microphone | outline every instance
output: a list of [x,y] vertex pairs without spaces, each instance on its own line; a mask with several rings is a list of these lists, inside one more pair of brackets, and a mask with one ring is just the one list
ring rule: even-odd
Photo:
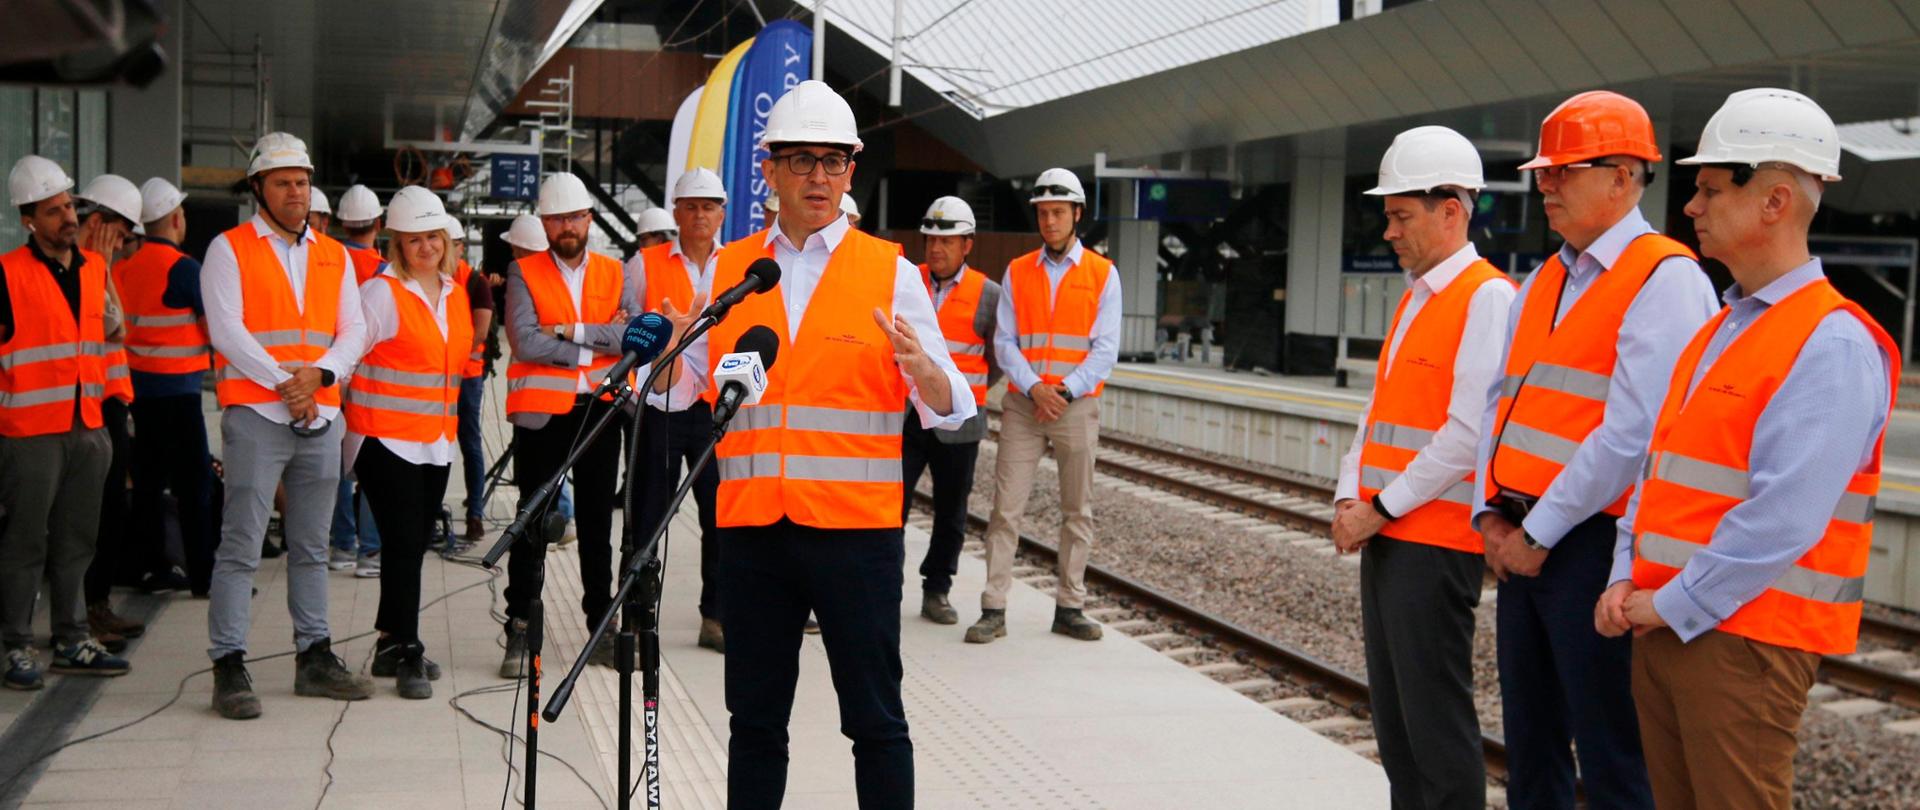
[[622,339],[623,355],[610,370],[594,394],[595,398],[616,389],[620,383],[634,367],[651,362],[665,349],[672,332],[672,324],[660,313],[648,312],[631,319],[625,329]]
[[729,309],[749,295],[770,290],[777,284],[781,276],[781,269],[775,260],[763,257],[754,261],[747,270],[743,279],[733,287],[719,294],[702,313],[703,318],[721,319]]
[[731,419],[740,407],[757,403],[767,386],[766,369],[773,365],[779,351],[779,341],[772,329],[764,325],[755,325],[747,330],[735,344],[736,351],[723,356],[716,367],[712,381],[721,388],[714,417],[716,425],[723,425]]

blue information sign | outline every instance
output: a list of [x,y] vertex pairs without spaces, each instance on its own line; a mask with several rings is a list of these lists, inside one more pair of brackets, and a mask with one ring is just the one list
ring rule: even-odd
[[490,196],[500,199],[529,201],[537,199],[540,176],[541,161],[538,155],[495,154],[491,156],[491,173]]

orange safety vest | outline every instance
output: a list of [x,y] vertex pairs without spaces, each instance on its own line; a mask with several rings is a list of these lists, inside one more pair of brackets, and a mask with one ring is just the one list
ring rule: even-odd
[[[582,311],[576,311],[564,279],[550,252],[541,252],[519,260],[521,275],[532,298],[540,331],[547,332],[553,325],[606,324],[619,309],[624,277],[619,261],[589,251],[582,290]],[[573,408],[580,373],[585,370],[589,384],[597,387],[619,357],[596,353],[585,369],[567,369],[543,363],[515,359],[508,367],[507,413],[565,414]],[[601,397],[611,402],[611,395]]]
[[132,404],[134,397],[134,393],[131,382],[128,350],[123,342],[108,341],[106,354],[107,376],[105,387],[106,395],[110,398],[118,399],[124,404]]
[[[1447,422],[1455,365],[1473,297],[1484,283],[1497,279],[1513,282],[1482,258],[1466,268],[1439,293],[1426,301],[1409,326],[1391,363],[1382,365],[1367,420],[1368,434],[1361,451],[1359,492],[1362,499],[1370,499],[1398,477]],[[1471,473],[1432,500],[1388,523],[1380,532],[1391,538],[1477,554],[1483,553],[1483,541],[1470,522],[1475,476]],[[1413,291],[1407,290],[1402,297],[1388,336],[1397,333]]]
[[[16,315],[13,332],[0,346],[0,436],[19,438],[70,431],[76,408],[86,429],[102,427],[101,403],[106,395],[106,374],[104,328],[106,261],[98,254],[81,249],[79,320],[55,280],[27,245],[0,256],[11,304]],[[33,317],[19,317],[23,313],[33,313]]]
[[[479,377],[485,373],[484,342],[485,335],[473,334],[471,312],[473,302],[468,297],[468,330],[474,341],[461,372],[463,378]],[[464,293],[474,270],[466,259],[459,259],[454,278],[454,283],[459,286]]]
[[[1572,458],[1585,438],[1602,423],[1606,398],[1617,359],[1617,337],[1626,312],[1657,265],[1674,256],[1696,258],[1692,250],[1664,235],[1649,233],[1636,238],[1579,299],[1556,327],[1554,320],[1568,272],[1556,253],[1538,272],[1524,301],[1515,333],[1511,337],[1503,387],[1497,406],[1494,450],[1489,467],[1488,499],[1505,490],[1539,498]],[[1630,487],[1602,511],[1616,517],[1623,515]]]
[[[962,275],[936,312],[948,350],[958,370],[965,376],[977,406],[985,406],[989,369],[987,355],[988,345],[974,330],[974,322],[986,280],[984,274],[970,267],[962,266]],[[931,296],[933,281],[927,265],[918,266]]]
[[[1099,302],[1113,265],[1109,259],[1083,247],[1082,261],[1068,270],[1057,291],[1057,300],[1050,301],[1051,283],[1042,264],[1043,250],[1037,250],[1012,260],[1008,271],[1015,293],[1013,302],[1020,349],[1042,382],[1049,385],[1058,385],[1083,362],[1091,347],[1094,322],[1098,314]],[[1104,389],[1103,380],[1087,396],[1098,397]],[[1017,391],[1009,381],[1009,389],[1026,396],[1026,391]]]
[[377,276],[386,260],[376,249],[369,247],[348,246],[343,245],[351,259],[353,266],[357,284],[364,284],[369,280]]
[[642,302],[643,311],[663,312],[663,302],[670,300],[683,312],[690,307],[695,292],[692,281],[683,261],[672,255],[673,242],[669,242],[642,249],[641,256],[646,278],[645,296]]
[[[219,236],[230,244],[237,262],[244,310],[243,323],[252,336],[278,363],[312,367],[334,343],[342,282],[348,263],[347,251],[339,242],[309,229],[308,235],[306,287],[301,296],[305,307],[297,306],[290,280],[268,239],[272,236],[258,234],[252,222],[244,222]],[[216,348],[213,365],[220,408],[282,401],[276,391],[253,381],[235,367]],[[338,385],[319,388],[314,395],[316,403],[338,407],[341,401]]]
[[187,374],[206,371],[210,366],[210,344],[204,322],[191,310],[168,307],[163,302],[170,270],[185,254],[173,246],[149,240],[131,257],[113,267],[111,272],[120,294],[126,322],[125,344],[131,369],[154,374]]
[[[1666,399],[1654,430],[1634,524],[1633,583],[1643,589],[1659,588],[1677,575],[1694,553],[1709,546],[1723,515],[1748,498],[1753,431],[1772,396],[1793,367],[1802,346],[1822,320],[1835,311],[1845,311],[1863,324],[1890,360],[1890,391],[1897,392],[1900,375],[1899,348],[1863,309],[1846,299],[1824,278],[1797,291],[1767,310],[1724,350],[1689,397],[1687,392],[1710,339],[1728,315],[1726,308],[1700,330],[1676,364]],[[1819,542],[1758,596],[1740,607],[1716,629],[1765,643],[1829,655],[1851,654],[1855,648],[1870,553],[1874,504],[1880,487],[1883,433],[1876,441],[1869,466],[1851,478]]]
[[349,429],[366,436],[422,443],[457,439],[459,391],[462,371],[474,339],[468,298],[463,287],[454,283],[446,300],[447,333],[443,337],[430,308],[391,271],[375,278],[390,286],[398,318],[396,335],[373,346],[362,358],[350,382],[344,408]]
[[[780,347],[759,404],[741,407],[716,452],[720,474],[717,520],[722,527],[770,525],[785,517],[798,524],[825,529],[892,528],[901,527],[903,410],[908,393],[890,342],[873,317],[875,307],[891,318],[900,246],[849,228],[825,268],[795,337],[791,336],[783,295],[778,289],[743,299],[709,334],[708,379],[748,328],[763,324],[777,335]],[[773,256],[764,230],[725,246],[718,256],[713,285],[724,290],[741,281],[753,260]],[[705,395],[711,403],[718,395],[711,385]]]

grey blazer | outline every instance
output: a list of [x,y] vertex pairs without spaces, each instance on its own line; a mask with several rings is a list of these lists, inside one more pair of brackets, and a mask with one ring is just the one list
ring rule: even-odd
[[[999,383],[1003,375],[992,350],[1001,285],[988,278],[984,285],[973,323],[974,331],[987,344],[988,380],[988,389]],[[955,430],[934,430],[935,439],[944,444],[977,443],[986,437],[987,417],[984,407]],[[964,392],[955,392],[956,396],[968,394]]]
[[[506,335],[511,349],[512,361],[541,363],[564,369],[575,370],[580,367],[578,351],[583,347],[602,355],[620,355],[624,323],[586,324],[582,343],[558,340],[549,332],[542,332],[532,298],[517,261],[508,267],[505,300]],[[509,415],[509,421],[520,427],[538,430],[546,425],[552,415],[541,413],[516,413]],[[641,309],[633,287],[623,275],[620,307],[628,313],[637,314]]]

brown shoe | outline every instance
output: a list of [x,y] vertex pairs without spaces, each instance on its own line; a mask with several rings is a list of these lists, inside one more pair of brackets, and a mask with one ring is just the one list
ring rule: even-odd
[[468,517],[466,523],[466,533],[463,541],[468,544],[478,544],[484,540],[486,533],[484,521],[481,517]]
[[1056,606],[1055,616],[1050,632],[1085,641],[1101,640],[1103,633],[1101,626],[1087,617],[1081,609]]
[[716,651],[724,654],[725,650],[724,627],[718,620],[703,617],[698,637],[698,646]]
[[88,614],[90,629],[96,637],[109,634],[127,638],[138,638],[144,634],[145,625],[118,615],[113,612],[109,603],[103,600],[89,605]]

